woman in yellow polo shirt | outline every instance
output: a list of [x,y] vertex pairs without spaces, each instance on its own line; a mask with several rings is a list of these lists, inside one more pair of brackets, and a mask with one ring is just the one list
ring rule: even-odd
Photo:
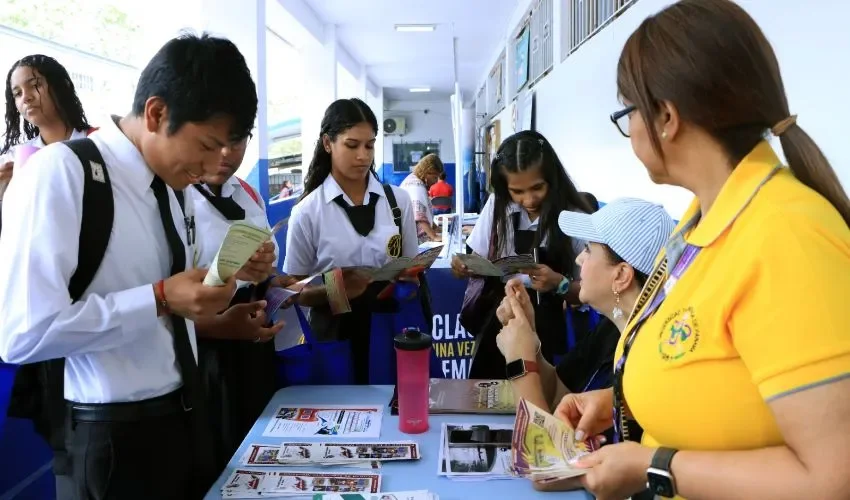
[[[626,498],[649,486],[663,497],[766,499],[844,499],[850,497],[850,308],[847,301],[850,278],[850,203],[827,159],[790,113],[775,54],[761,30],[742,8],[729,0],[683,0],[646,19],[626,42],[618,66],[618,90],[627,107],[611,116],[655,182],[682,186],[696,196],[658,260],[615,353],[615,389],[566,396],[556,412],[586,434],[598,433],[610,426],[613,405],[616,430],[622,431],[622,421],[633,419],[644,429],[642,444],[627,441],[604,447],[581,462],[589,470],[580,483],[602,500]],[[790,168],[784,167],[764,137],[769,130],[779,138]]]

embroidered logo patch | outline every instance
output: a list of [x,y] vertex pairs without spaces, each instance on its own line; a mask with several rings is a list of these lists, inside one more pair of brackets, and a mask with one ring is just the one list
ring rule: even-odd
[[389,239],[386,247],[387,255],[393,258],[397,258],[401,256],[402,252],[402,240],[400,234],[393,234]]
[[659,334],[658,347],[659,353],[664,361],[675,361],[696,350],[699,344],[700,334],[699,324],[691,306],[680,310],[667,317]]

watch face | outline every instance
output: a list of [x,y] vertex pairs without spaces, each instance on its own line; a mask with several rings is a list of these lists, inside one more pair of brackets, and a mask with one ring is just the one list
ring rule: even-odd
[[523,360],[516,360],[511,362],[506,365],[506,376],[508,380],[514,379],[519,377],[525,374],[526,372],[525,366]]
[[675,497],[675,489],[672,478],[671,476],[662,473],[648,472],[648,483],[649,489],[655,494],[667,498],[671,498]]

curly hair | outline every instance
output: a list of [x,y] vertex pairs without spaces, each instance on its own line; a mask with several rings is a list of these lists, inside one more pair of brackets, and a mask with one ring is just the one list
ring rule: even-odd
[[431,153],[424,156],[416,165],[413,170],[414,175],[423,181],[430,171],[434,171],[435,173],[439,174],[444,172],[444,165],[438,156],[434,153]]
[[5,118],[5,142],[0,150],[0,154],[4,154],[21,142],[21,129],[23,129],[25,140],[31,140],[40,134],[38,127],[24,119],[21,128],[21,116],[16,106],[11,86],[11,78],[14,71],[20,67],[28,67],[40,73],[46,81],[48,88],[48,97],[52,99],[61,120],[66,126],[75,130],[87,130],[91,128],[88,122],[73,82],[67,70],[57,61],[53,58],[42,54],[33,54],[25,57],[14,63],[7,74],[5,86],[6,109]]

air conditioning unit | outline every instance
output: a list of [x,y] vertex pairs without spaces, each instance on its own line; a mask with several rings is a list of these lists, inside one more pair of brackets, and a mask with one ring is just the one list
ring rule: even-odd
[[384,119],[383,125],[383,130],[385,134],[390,135],[402,135],[406,133],[406,119],[403,117],[391,117]]

